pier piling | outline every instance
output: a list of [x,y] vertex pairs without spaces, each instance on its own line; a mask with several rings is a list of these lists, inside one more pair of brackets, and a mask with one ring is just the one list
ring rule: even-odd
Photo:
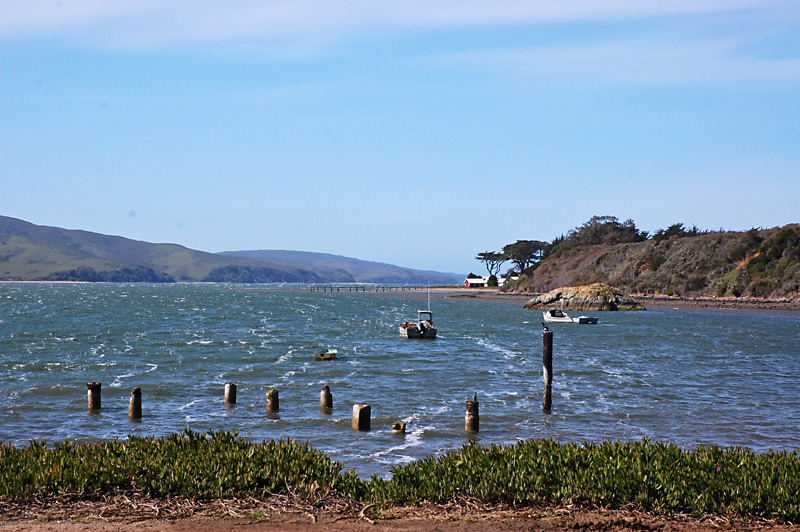
[[97,382],[87,382],[88,408],[90,410],[101,410],[101,383]]
[[398,434],[407,432],[406,431],[406,423],[404,422],[397,422],[393,424],[392,428],[392,432]]
[[333,401],[329,386],[325,385],[322,388],[320,395],[320,406],[321,410],[325,413],[331,413],[333,406]]
[[544,394],[542,407],[544,412],[549,413],[552,407],[552,380],[553,376],[552,367],[553,343],[553,332],[546,329],[543,332],[543,368]]
[[277,389],[270,389],[266,394],[266,403],[268,412],[279,412],[279,393]]
[[352,427],[353,430],[366,431],[370,431],[370,425],[371,409],[370,405],[364,404],[353,404]]
[[236,404],[236,398],[237,388],[235,384],[230,382],[225,384],[225,388],[224,403],[227,404]]
[[476,396],[473,396],[473,400],[466,401],[465,430],[469,432],[479,432],[479,403]]
[[142,417],[142,402],[141,404],[142,397],[141,388],[137,386],[138,387],[134,387],[130,395],[129,407],[128,412],[128,416],[130,420],[140,420]]

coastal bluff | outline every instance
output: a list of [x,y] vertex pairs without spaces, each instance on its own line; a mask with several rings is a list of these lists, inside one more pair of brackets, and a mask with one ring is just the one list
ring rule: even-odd
[[557,288],[533,298],[522,307],[528,309],[538,309],[559,308],[586,311],[646,310],[644,306],[636,300],[623,294],[621,290],[602,283],[596,283],[589,285]]

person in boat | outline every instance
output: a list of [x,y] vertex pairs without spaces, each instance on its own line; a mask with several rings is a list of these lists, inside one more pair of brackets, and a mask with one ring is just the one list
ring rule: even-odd
[[420,334],[423,334],[425,329],[424,323],[420,321],[416,325],[418,330]]

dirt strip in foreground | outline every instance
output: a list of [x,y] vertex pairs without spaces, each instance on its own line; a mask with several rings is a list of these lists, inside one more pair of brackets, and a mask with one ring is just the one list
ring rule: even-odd
[[698,518],[682,515],[660,516],[629,509],[518,508],[481,504],[465,500],[445,505],[424,505],[377,510],[374,506],[358,507],[345,499],[329,498],[312,505],[287,496],[274,496],[264,499],[254,498],[200,502],[177,498],[158,499],[121,493],[89,501],[78,499],[63,501],[43,500],[21,506],[0,501],[0,531],[63,532],[149,531],[153,532],[278,531],[306,532],[321,529],[335,531],[436,531],[445,532],[524,531],[559,532],[582,531],[623,532],[724,532],[745,531],[800,532],[800,525],[764,520],[747,521],[715,515]]

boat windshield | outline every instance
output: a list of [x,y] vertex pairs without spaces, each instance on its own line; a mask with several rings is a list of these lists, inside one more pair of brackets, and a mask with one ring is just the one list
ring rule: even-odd
[[432,312],[428,311],[419,311],[418,315],[419,319],[419,321],[428,321],[432,322]]

